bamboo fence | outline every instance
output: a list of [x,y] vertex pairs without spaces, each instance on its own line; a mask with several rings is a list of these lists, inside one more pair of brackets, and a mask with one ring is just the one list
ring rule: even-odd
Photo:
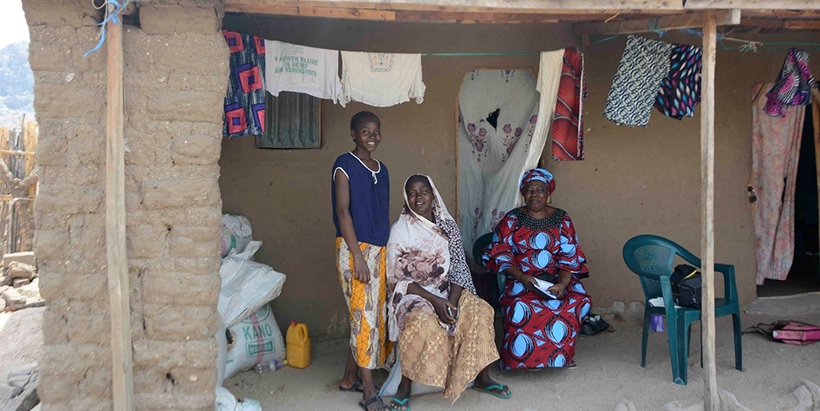
[[[7,184],[4,180],[0,179],[0,237],[0,256],[4,254],[22,251],[32,251],[34,231],[33,210],[33,201],[37,193],[38,183],[31,184],[25,191],[15,190]],[[23,117],[20,129],[14,129],[0,126],[0,157],[5,163],[13,178],[22,181],[35,170],[35,154],[38,138],[38,127],[36,121],[28,121]]]

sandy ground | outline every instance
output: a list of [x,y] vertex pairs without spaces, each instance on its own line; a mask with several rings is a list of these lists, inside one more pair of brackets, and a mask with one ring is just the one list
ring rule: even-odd
[[[38,362],[43,343],[41,329],[44,307],[29,308],[14,312],[0,312],[0,381],[5,382],[10,371],[18,370]],[[0,411],[11,411],[16,408],[18,401],[14,401],[4,398],[0,398]]]
[[[672,383],[666,333],[650,333],[647,368],[640,368],[640,325],[636,320],[612,321],[612,332],[579,337],[576,355],[577,368],[568,370],[519,371],[493,372],[496,378],[512,387],[514,394],[510,400],[503,400],[468,389],[452,407],[439,393],[412,397],[413,410],[502,410],[506,411],[565,410],[614,410],[619,403],[629,401],[639,410],[663,410],[665,404],[675,401],[680,405],[689,406],[702,401],[704,370],[699,367],[698,328],[693,327],[693,347],[689,363],[689,383],[686,387]],[[820,385],[820,344],[801,347],[771,342],[761,335],[749,334],[743,336],[744,372],[735,371],[729,318],[719,318],[717,322],[717,371],[719,387],[733,393],[743,405],[755,410],[792,410],[798,402],[791,392],[805,379]],[[357,394],[336,391],[348,345],[345,340],[313,341],[312,365],[304,370],[289,368],[260,375],[252,371],[240,373],[225,382],[224,386],[240,397],[248,397],[261,401],[264,410],[359,410]],[[42,345],[40,329],[43,308],[31,308],[12,313],[0,313],[0,378],[5,378],[8,371],[36,361]],[[743,326],[787,318],[820,324],[820,293],[801,297],[760,299],[744,309]],[[379,380],[386,378],[386,372],[379,372]],[[820,403],[816,402],[815,409],[820,410]]]
[[[693,345],[689,363],[689,382],[686,387],[672,383],[666,333],[650,333],[646,368],[640,368],[640,323],[634,320],[612,321],[613,332],[579,337],[576,355],[577,368],[536,371],[494,371],[494,377],[511,386],[514,396],[506,401],[468,389],[452,407],[440,393],[411,397],[412,410],[523,410],[614,410],[620,402],[630,401],[639,410],[663,410],[666,404],[675,401],[677,406],[691,406],[701,401],[704,390],[704,370],[699,367],[700,356],[697,325],[693,327]],[[717,322],[716,359],[718,386],[735,395],[741,404],[755,410],[792,410],[798,401],[791,393],[804,379],[820,384],[820,343],[802,347],[772,342],[760,334],[743,335],[743,372],[735,370],[730,318],[718,318]],[[236,374],[223,385],[239,397],[259,400],[265,410],[359,410],[360,395],[336,391],[347,347],[346,340],[313,342],[312,366],[304,370],[289,368],[260,375],[252,371]],[[820,294],[802,297],[777,299],[761,299],[746,308],[749,312],[742,317],[743,326],[786,318],[820,324]],[[820,403],[816,402],[815,409],[820,410]],[[380,373],[381,380],[387,373]]]
[[45,308],[29,308],[14,312],[0,312],[0,380],[5,381],[9,371],[21,368],[26,365],[37,362],[43,343],[42,334],[40,330],[42,322],[42,315]]

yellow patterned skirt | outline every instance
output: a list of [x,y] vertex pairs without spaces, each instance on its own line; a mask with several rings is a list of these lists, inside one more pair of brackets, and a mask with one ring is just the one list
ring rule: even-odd
[[444,395],[454,403],[469,384],[487,365],[500,358],[494,341],[493,308],[483,300],[465,290],[460,297],[458,307],[458,319],[455,336],[449,337],[435,315],[427,312],[417,311],[408,314],[404,328],[398,340],[402,374],[412,380],[428,385],[444,388]]
[[354,258],[343,238],[338,236],[336,242],[337,260],[337,269],[344,296],[348,306],[351,332],[350,343],[351,349],[358,365],[363,368],[372,369],[383,367],[386,359],[392,348],[392,344],[387,340],[386,313],[386,248],[360,242],[360,249],[371,273],[371,279],[367,284],[354,279]]

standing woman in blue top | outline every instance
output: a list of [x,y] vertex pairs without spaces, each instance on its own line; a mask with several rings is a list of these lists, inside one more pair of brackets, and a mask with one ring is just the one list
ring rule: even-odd
[[362,111],[351,118],[351,135],[355,145],[354,150],[338,157],[333,165],[332,176],[333,219],[336,227],[337,268],[342,289],[348,306],[351,331],[349,351],[344,375],[339,387],[342,391],[363,391],[361,406],[368,411],[383,411],[388,409],[379,396],[372,379],[372,370],[383,366],[391,348],[386,337],[386,246],[390,232],[389,209],[389,175],[385,165],[371,156],[381,142],[380,120],[374,113]]

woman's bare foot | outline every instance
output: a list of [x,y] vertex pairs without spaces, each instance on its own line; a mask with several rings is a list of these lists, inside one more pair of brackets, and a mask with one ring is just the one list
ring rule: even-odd
[[372,378],[372,371],[366,368],[359,367],[359,373],[362,381],[363,391],[362,401],[358,404],[367,411],[387,411],[390,409],[385,405],[376,388]]
[[490,377],[489,366],[483,369],[476,378],[474,384],[474,388],[493,395],[500,398],[508,398],[512,395],[509,386],[504,385],[497,382]]
[[411,380],[403,375],[400,383],[396,393],[390,402],[389,406],[391,410],[396,411],[404,411],[410,409],[409,401],[409,397],[411,393]]

